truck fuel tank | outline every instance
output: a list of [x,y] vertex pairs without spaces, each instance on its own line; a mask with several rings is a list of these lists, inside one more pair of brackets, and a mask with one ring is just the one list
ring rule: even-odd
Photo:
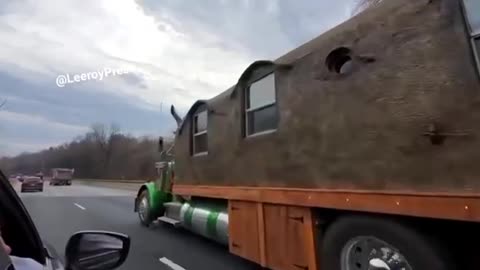
[[188,203],[184,203],[181,208],[180,213],[180,219],[184,228],[188,230],[208,238],[225,245],[228,245],[228,214],[225,212],[209,209],[205,207],[193,207]]

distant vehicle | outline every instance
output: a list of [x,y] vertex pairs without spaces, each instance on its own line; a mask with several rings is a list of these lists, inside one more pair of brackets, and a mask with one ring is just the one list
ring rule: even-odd
[[40,179],[44,180],[43,179],[44,176],[42,172],[40,172],[34,175],[41,178]]
[[53,168],[52,171],[52,177],[50,181],[50,185],[71,185],[74,172],[74,169],[60,168]]
[[38,191],[43,192],[43,181],[40,177],[32,176],[26,176],[28,177],[24,177],[22,183],[21,188],[21,192],[32,191]]
[[23,182],[24,178],[24,176],[23,175],[20,175],[16,176],[16,178],[19,182]]

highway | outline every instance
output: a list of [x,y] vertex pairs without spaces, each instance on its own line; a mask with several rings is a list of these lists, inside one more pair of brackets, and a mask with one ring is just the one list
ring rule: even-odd
[[132,241],[129,257],[120,269],[164,270],[230,270],[241,270],[262,269],[256,265],[233,255],[229,254],[227,248],[182,230],[172,228],[166,225],[158,225],[147,228],[140,225],[137,216],[133,211],[134,189],[122,189],[111,187],[100,187],[74,182],[72,186],[49,186],[46,181],[44,192],[26,193],[19,193],[20,183],[12,183],[29,212],[43,239],[54,247],[63,259],[65,245],[69,237],[74,233],[81,230],[108,230],[128,234]]

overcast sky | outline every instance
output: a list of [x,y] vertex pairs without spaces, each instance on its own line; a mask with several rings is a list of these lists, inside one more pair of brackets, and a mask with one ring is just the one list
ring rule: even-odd
[[[251,62],[261,59],[274,59],[349,18],[354,0],[173,0],[1,0],[0,5],[0,100],[7,99],[7,103],[0,109],[0,156],[38,150],[63,143],[85,133],[92,123],[117,123],[122,131],[136,135],[158,136],[171,132],[175,124],[167,109],[174,103],[183,114],[195,100],[213,97],[235,83],[242,72]],[[71,81],[77,75],[90,72],[121,69],[130,70],[127,74],[110,74],[101,80],[91,78],[57,87],[56,76],[68,74]]]

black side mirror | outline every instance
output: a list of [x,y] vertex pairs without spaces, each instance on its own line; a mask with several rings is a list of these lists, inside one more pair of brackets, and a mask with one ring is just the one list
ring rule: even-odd
[[158,146],[158,152],[162,152],[164,147],[163,141],[163,137],[159,137]]
[[65,253],[66,259],[66,269],[73,270],[111,270],[116,268],[123,264],[128,255],[130,246],[130,240],[129,236],[123,234],[110,232],[98,231],[81,231],[72,235],[67,244]]

